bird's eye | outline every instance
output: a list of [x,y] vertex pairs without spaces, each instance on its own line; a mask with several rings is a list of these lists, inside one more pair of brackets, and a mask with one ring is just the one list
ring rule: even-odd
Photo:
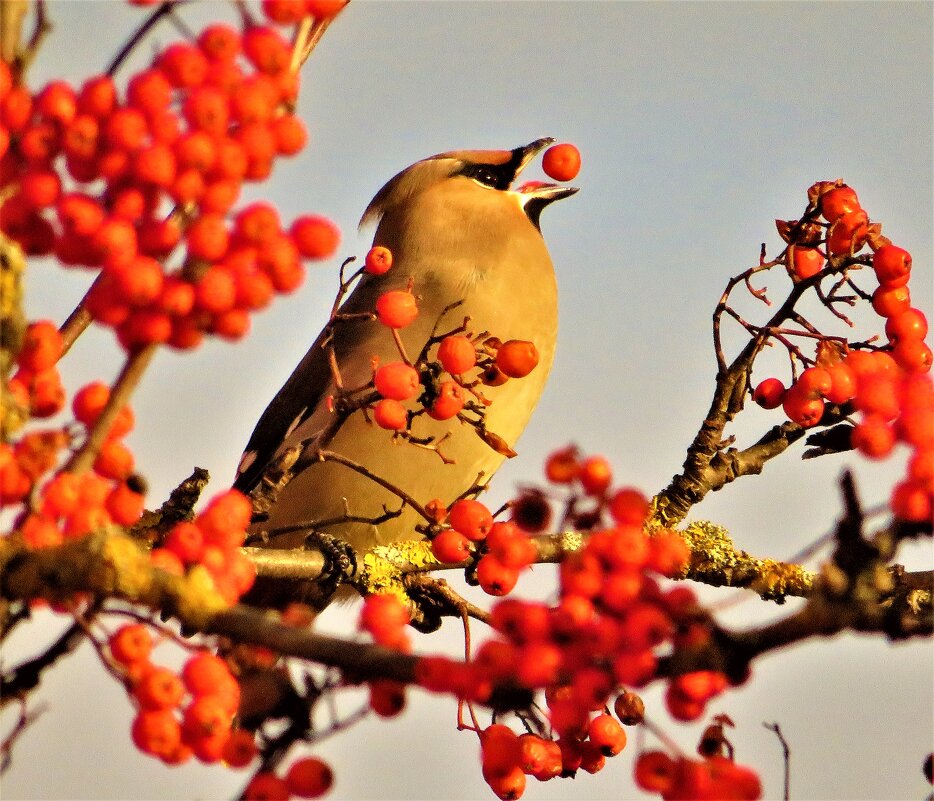
[[504,181],[502,174],[494,168],[488,165],[473,164],[466,167],[462,172],[463,175],[491,188],[504,189],[508,187],[508,181]]

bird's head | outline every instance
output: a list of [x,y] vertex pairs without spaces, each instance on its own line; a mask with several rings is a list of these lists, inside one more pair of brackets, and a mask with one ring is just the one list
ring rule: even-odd
[[411,204],[423,193],[433,190],[443,191],[453,205],[461,199],[464,203],[482,206],[497,204],[507,198],[519,206],[537,229],[541,212],[551,202],[577,193],[577,188],[547,183],[534,182],[515,189],[511,187],[521,172],[537,154],[556,140],[546,137],[511,150],[470,150],[446,152],[419,161],[397,174],[378,192],[365,211],[360,222],[361,227],[378,222],[387,214],[404,209]]

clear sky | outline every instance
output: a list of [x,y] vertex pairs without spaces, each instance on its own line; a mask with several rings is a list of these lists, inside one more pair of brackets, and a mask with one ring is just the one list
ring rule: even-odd
[[[843,176],[888,236],[914,253],[913,299],[932,318],[932,4],[928,3],[353,2],[330,29],[307,65],[299,110],[311,132],[309,151],[279,167],[272,181],[249,195],[276,201],[286,219],[306,211],[329,214],[345,230],[340,255],[364,255],[369,241],[355,232],[360,213],[385,180],[420,157],[455,148],[510,148],[547,135],[578,144],[584,158],[579,194],[546,210],[541,224],[558,272],[562,325],[552,381],[514,459],[494,480],[494,499],[506,499],[518,483],[537,482],[545,454],[570,440],[610,458],[620,481],[657,492],[677,470],[708,406],[714,373],[709,316],[728,278],[757,262],[761,241],[775,254],[781,248],[772,220],[800,215],[809,184]],[[781,797],[781,750],[762,722],[779,721],[792,749],[792,797],[799,799],[909,799],[925,795],[920,763],[934,741],[931,644],[886,645],[878,638],[843,636],[774,654],[755,665],[753,681],[710,706],[734,718],[737,759],[760,770],[768,798]],[[251,338],[236,347],[215,342],[188,356],[161,352],[134,402],[139,424],[130,440],[156,505],[196,464],[212,471],[214,492],[226,487],[255,421],[320,329],[336,289],[336,260],[311,272],[304,289],[257,317]],[[18,744],[1,792],[6,799],[215,799],[236,793],[242,778],[220,768],[168,768],[136,754],[129,740],[131,705],[88,651],[50,672],[38,697],[49,708]],[[335,799],[488,798],[471,736],[454,731],[454,704],[415,693],[402,720],[368,722],[317,747],[336,769]],[[802,463],[795,448],[759,477],[742,479],[694,511],[729,528],[739,546],[759,556],[786,557],[830,530],[840,507],[835,482],[845,465],[856,464],[860,492],[868,505],[884,502],[902,461],[870,466],[844,455]],[[33,82],[102,70],[143,13],[119,2],[52,2],[48,6],[55,29],[35,66]],[[631,783],[632,745],[598,776],[528,786],[527,799],[645,798]],[[42,264],[29,277],[29,312],[62,321],[86,288],[88,276]],[[92,330],[62,365],[68,387],[115,376],[121,361],[109,333]],[[703,726],[671,723],[653,690],[645,696],[652,718],[690,752]],[[787,612],[753,597],[728,611],[731,623],[748,626]],[[754,409],[734,432],[747,444],[780,418]],[[420,651],[457,648],[457,627],[446,625],[440,636],[417,638]],[[217,1],[183,9],[192,26],[231,11]],[[41,646],[40,629],[25,631],[8,649],[10,662]],[[519,588],[530,595],[546,593],[551,570],[539,567]],[[322,618],[327,629],[347,632],[353,613],[335,608]],[[930,547],[916,547],[899,560],[916,569],[930,566]],[[767,279],[773,299],[787,289],[787,278],[777,273]],[[176,32],[161,27],[152,42],[168,43]],[[57,624],[43,621],[43,637]]]

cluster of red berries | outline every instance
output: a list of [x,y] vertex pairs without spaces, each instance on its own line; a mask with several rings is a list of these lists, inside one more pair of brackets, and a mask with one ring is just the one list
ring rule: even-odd
[[[879,285],[872,295],[872,309],[885,320],[886,347],[875,351],[853,350],[828,340],[819,344],[816,364],[804,370],[788,390],[778,378],[767,378],[756,386],[752,398],[767,410],[781,406],[790,420],[806,428],[820,423],[827,403],[837,404],[851,403],[862,416],[851,432],[851,445],[870,459],[886,458],[899,440],[912,448],[907,477],[893,491],[890,505],[897,518],[914,522],[930,521],[934,507],[934,389],[931,382],[932,350],[924,341],[929,326],[923,312],[912,307],[908,285],[912,264],[911,254],[882,236],[880,226],[870,223],[853,189],[847,185],[824,183],[813,186],[812,193],[829,228],[824,242],[829,254],[838,256],[857,252],[867,245],[873,250],[872,268]],[[822,236],[822,228],[813,224],[800,227],[799,236],[804,243],[792,242],[788,251],[789,269],[797,279],[806,279],[822,270],[825,258],[812,239]]]
[[[534,690],[544,688],[550,729],[557,736],[554,746],[542,745],[533,734],[526,739],[553,754],[549,767],[538,770],[522,759],[501,759],[499,752],[521,753],[511,745],[498,745],[489,765],[484,750],[484,776],[502,798],[518,798],[528,774],[545,780],[555,775],[571,775],[579,768],[599,770],[602,760],[626,743],[619,724],[604,711],[611,697],[624,687],[643,687],[656,678],[659,651],[700,646],[710,638],[709,621],[689,588],[680,586],[664,590],[653,575],[670,576],[681,574],[691,554],[677,533],[661,531],[647,537],[643,529],[650,507],[643,494],[629,487],[611,491],[612,472],[603,457],[582,458],[571,448],[552,453],[545,471],[555,482],[583,488],[613,520],[613,527],[599,527],[600,514],[589,512],[594,527],[581,550],[566,555],[559,566],[560,597],[556,606],[511,599],[498,601],[491,611],[491,624],[501,637],[482,644],[472,662],[464,664],[442,657],[423,658],[417,667],[418,682],[430,690],[450,692],[468,700],[486,701],[495,686],[519,685]],[[707,702],[729,685],[726,675],[704,669],[672,678],[667,687],[666,706],[678,720],[695,720],[703,714]],[[460,501],[450,509],[451,530],[466,539],[490,537],[500,524],[520,529],[517,520],[547,520],[547,515],[522,512],[508,524],[495,523],[476,501]],[[508,734],[498,732],[496,742],[509,740]],[[623,720],[630,714],[620,710]]]
[[139,750],[174,765],[186,762],[193,756],[205,763],[224,762],[232,767],[243,768],[252,761],[258,751],[252,733],[234,728],[232,724],[240,703],[240,686],[223,659],[206,652],[200,652],[189,658],[179,673],[150,661],[155,642],[147,625],[136,623],[122,626],[109,639],[109,653],[124,675],[130,694],[138,709],[131,728],[132,740]]
[[196,516],[193,521],[177,523],[167,534],[161,546],[151,550],[151,558],[154,565],[175,575],[181,575],[197,566],[205,567],[216,589],[225,602],[233,605],[253,584],[256,576],[255,565],[241,550],[252,513],[251,501],[237,490],[229,490],[212,499],[205,509]]
[[442,530],[433,538],[431,545],[433,554],[440,562],[457,563],[469,559],[474,549],[479,549],[482,554],[476,566],[476,577],[481,588],[490,595],[501,596],[510,593],[515,586],[521,572],[533,563],[537,555],[536,548],[526,533],[514,521],[494,521],[491,512],[483,503],[473,499],[460,499],[450,506],[447,516],[449,527]]
[[6,187],[0,213],[0,229],[19,243],[29,255],[52,255],[65,265],[98,268],[102,271],[86,301],[93,318],[116,329],[120,343],[130,350],[155,342],[188,349],[197,345],[206,331],[233,340],[247,332],[250,312],[265,307],[275,294],[296,290],[304,278],[303,258],[320,259],[334,254],[340,235],[332,222],[317,216],[300,217],[286,233],[273,206],[257,202],[227,219],[245,182],[266,179],[276,158],[298,153],[308,141],[303,124],[290,110],[298,94],[298,73],[291,69],[292,52],[289,42],[272,26],[250,26],[244,33],[219,23],[203,29],[195,44],[175,42],[157,54],[151,66],[129,78],[123,103],[112,77],[95,75],[76,90],[63,80],[53,81],[34,94],[15,81],[8,64],[0,62],[0,186]]
[[[436,360],[450,377],[434,379],[407,361],[395,361],[377,367],[374,371],[373,383],[381,398],[372,405],[373,420],[381,427],[393,431],[404,431],[409,427],[412,412],[404,403],[419,398],[425,401],[425,410],[430,417],[440,421],[452,419],[462,411],[476,385],[499,386],[511,378],[523,378],[538,365],[539,355],[534,343],[523,340],[512,340],[502,343],[491,336],[478,342],[465,335],[455,334],[443,338],[438,344]],[[376,301],[375,314],[378,321],[390,329],[399,330],[411,324],[418,316],[417,298],[410,289],[385,291]],[[368,273],[381,276],[392,267],[393,257],[389,248],[375,245],[367,254],[363,269]],[[476,368],[480,377],[475,379],[466,374]]]
[[[66,427],[27,432],[13,444],[0,443],[0,506],[10,506],[22,503],[36,493],[30,512],[19,520],[18,533],[29,548],[39,548],[60,545],[64,540],[77,538],[111,524],[130,526],[138,521],[143,511],[145,487],[143,480],[134,474],[134,458],[122,440],[135,424],[130,407],[124,407],[117,415],[93,464],[93,470],[82,473],[62,471],[50,475],[71,443],[72,435]],[[82,388],[73,398],[72,407],[76,421],[89,431],[95,424],[109,399],[110,389],[102,382],[94,382]],[[29,357],[20,360],[21,370],[9,383],[10,391],[31,397],[30,385],[39,377],[55,371],[54,367],[29,375],[27,367],[33,363]],[[55,410],[41,409],[42,414],[56,412],[64,402],[64,392],[55,402]],[[45,325],[41,323],[30,326],[30,333]],[[30,334],[26,341],[35,341]]]
[[647,751],[640,754],[635,763],[635,778],[638,786],[648,792],[659,793],[665,801],[753,801],[761,797],[762,790],[760,780],[754,771],[718,754],[700,761],[683,756],[673,758],[662,751]]

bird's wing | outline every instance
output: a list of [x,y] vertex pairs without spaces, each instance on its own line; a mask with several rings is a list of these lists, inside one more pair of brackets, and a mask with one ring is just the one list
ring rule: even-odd
[[[259,419],[246,447],[233,487],[248,494],[257,484],[271,461],[291,434],[318,411],[334,391],[333,375],[329,364],[325,329],[319,336]],[[378,340],[382,337],[390,341],[386,330],[373,320],[355,320],[339,323],[334,330],[334,345],[345,387],[354,388],[366,382],[370,376],[372,356],[384,348]],[[392,288],[397,281],[386,276],[366,275],[341,307],[340,313],[354,314],[373,311],[379,295]]]

